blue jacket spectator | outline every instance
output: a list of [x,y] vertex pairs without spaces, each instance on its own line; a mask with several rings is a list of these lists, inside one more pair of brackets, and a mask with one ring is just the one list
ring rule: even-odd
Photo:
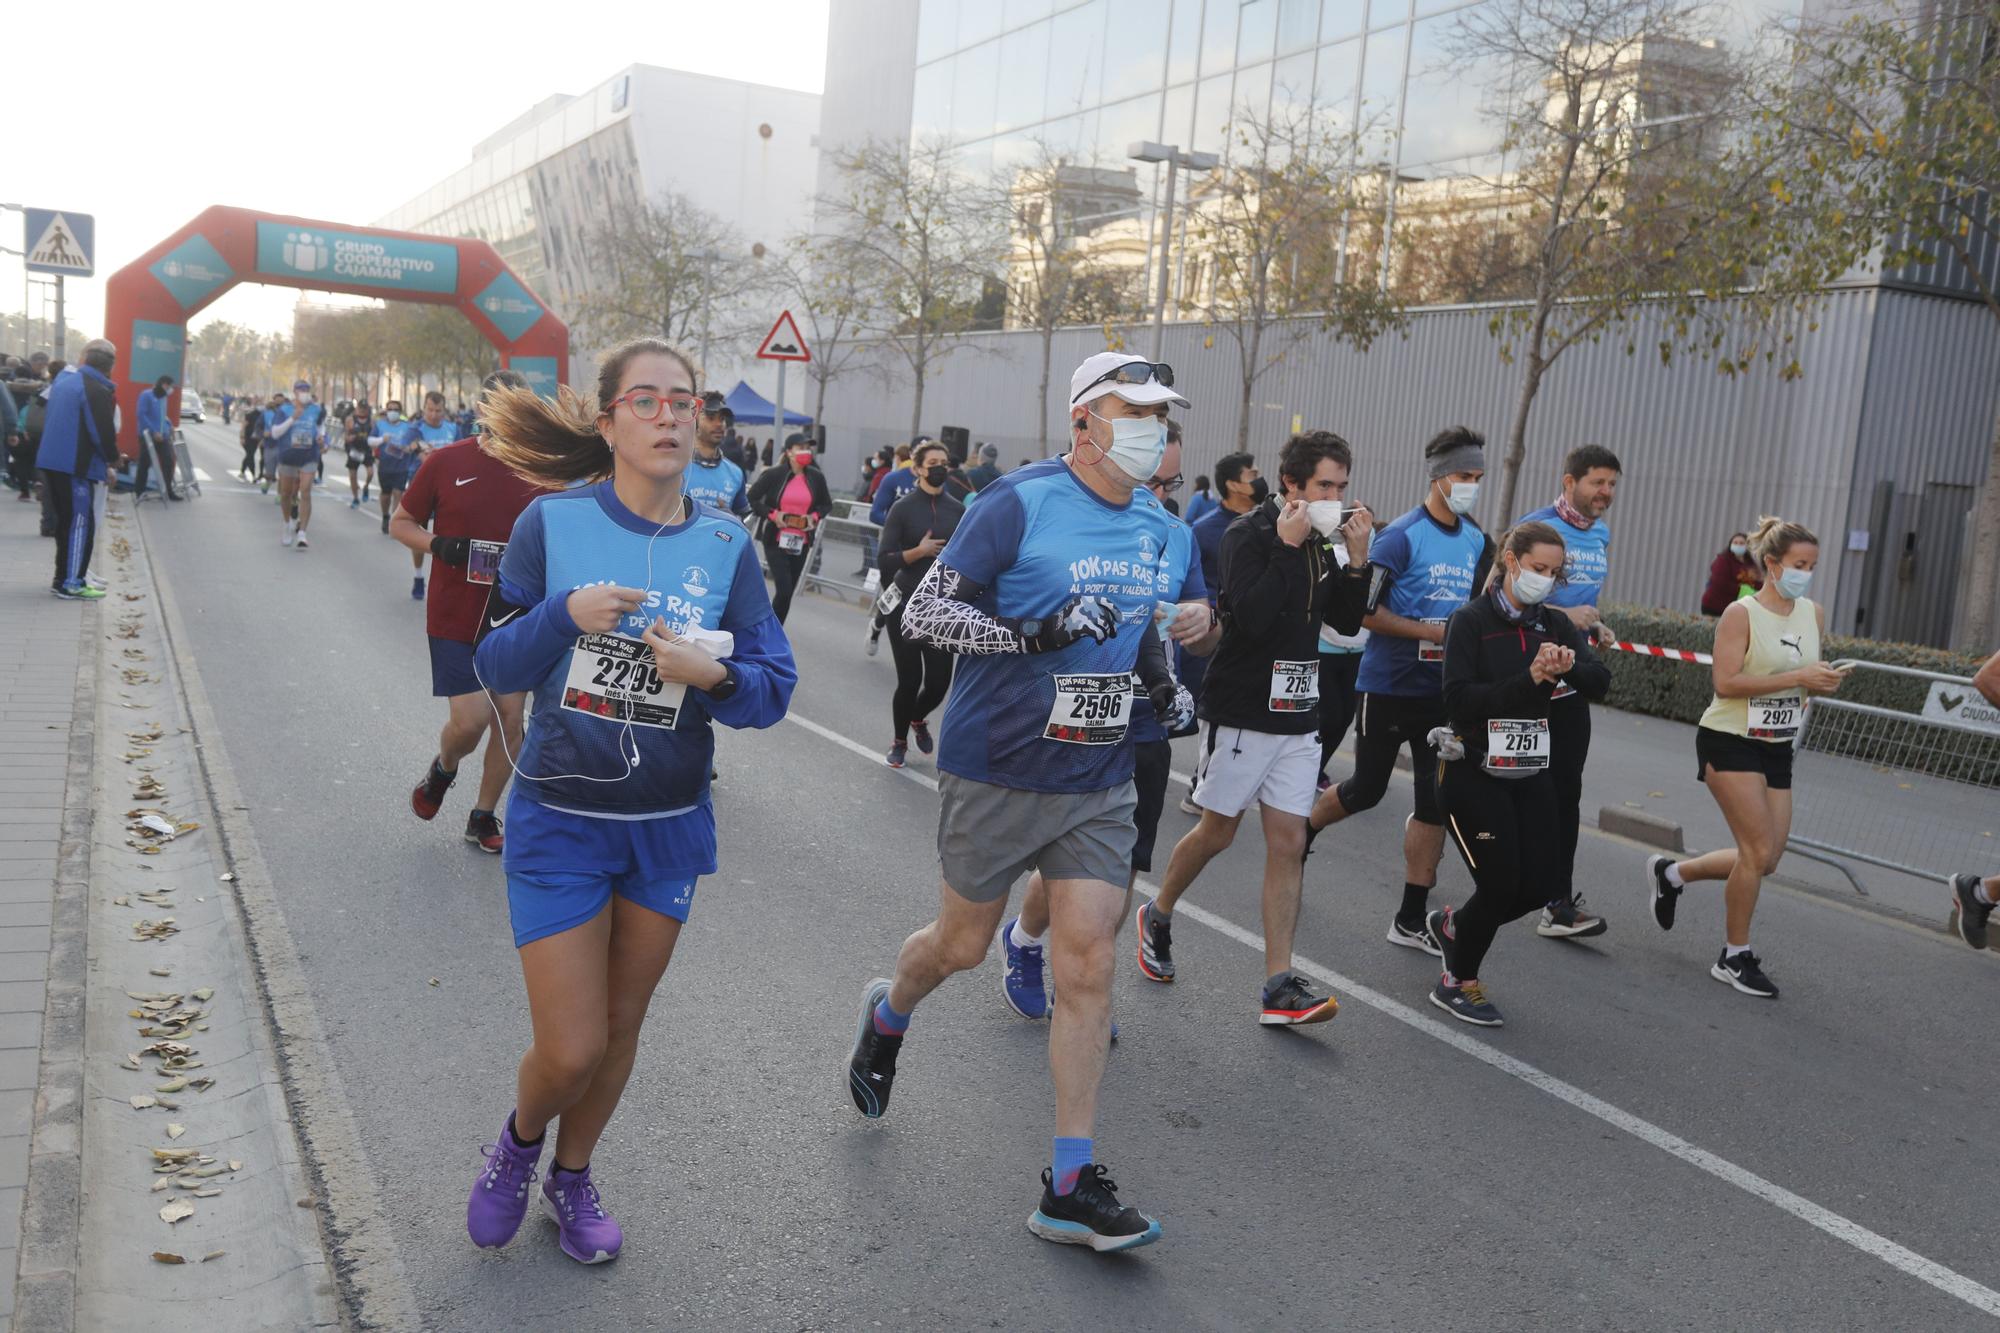
[[166,417],[167,396],[161,384],[141,394],[138,400],[138,430],[144,435],[165,438],[171,433]]
[[101,482],[120,461],[115,434],[115,388],[108,374],[87,361],[58,375],[47,391],[48,405],[35,465],[39,468]]

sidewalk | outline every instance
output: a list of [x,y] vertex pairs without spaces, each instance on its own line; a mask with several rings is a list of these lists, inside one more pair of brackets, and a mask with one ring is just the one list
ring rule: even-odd
[[[78,1132],[84,941],[82,867],[89,851],[89,802],[80,801],[65,829],[66,790],[74,784],[87,792],[93,739],[100,624],[105,604],[59,601],[49,594],[54,545],[39,535],[39,506],[14,502],[10,494],[0,509],[0,707],[0,1275],[0,1333],[12,1328],[24,1197],[39,1097],[46,1132],[74,1140]],[[63,1179],[59,1160],[44,1162],[52,1177],[37,1181],[43,1197],[76,1207],[76,1179]],[[43,1086],[45,1029],[51,1040],[48,1086]],[[58,892],[58,867],[67,864],[62,891]]]

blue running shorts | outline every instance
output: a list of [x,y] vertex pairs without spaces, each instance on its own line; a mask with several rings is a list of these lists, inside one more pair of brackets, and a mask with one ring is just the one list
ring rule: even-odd
[[574,814],[540,804],[515,792],[508,800],[503,864],[507,880],[511,923],[517,948],[587,923],[606,907],[614,893],[640,906],[680,922],[687,921],[697,878],[715,870],[715,827],[712,807],[706,803],[676,815],[630,820]]

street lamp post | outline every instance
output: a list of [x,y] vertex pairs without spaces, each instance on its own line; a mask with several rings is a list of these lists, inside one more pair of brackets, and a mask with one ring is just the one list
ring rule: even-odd
[[1214,169],[1220,161],[1215,154],[1190,150],[1184,151],[1178,146],[1138,140],[1128,145],[1128,158],[1143,162],[1167,164],[1167,173],[1161,220],[1160,268],[1153,323],[1154,353],[1156,358],[1163,355],[1163,325],[1170,278],[1169,251],[1178,170],[1207,171]]

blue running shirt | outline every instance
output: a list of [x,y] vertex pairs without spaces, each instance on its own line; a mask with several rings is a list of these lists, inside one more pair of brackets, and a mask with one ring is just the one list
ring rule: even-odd
[[[1207,598],[1189,530],[1142,488],[1123,506],[1113,505],[1089,489],[1060,458],[1017,469],[981,491],[939,557],[939,563],[984,589],[975,606],[988,615],[1020,619],[1051,616],[1074,596],[1097,595],[1119,610],[1118,632],[1102,645],[1086,638],[1050,654],[1005,653],[961,656],[941,722],[938,767],[963,778],[1022,790],[1083,793],[1110,789],[1130,779],[1134,768],[1129,687],[1141,636],[1158,602]],[[1111,678],[1123,678],[1123,703],[1108,717],[1081,717],[1084,726],[1056,716],[1060,682],[1065,701],[1093,705],[1122,688]],[[1076,739],[1052,739],[1051,731],[1067,732]]]
[[1580,530],[1561,517],[1552,504],[1524,515],[1520,521],[1544,521],[1561,534],[1567,549],[1564,581],[1550,593],[1546,604],[1557,607],[1597,606],[1608,571],[1608,550],[1612,536],[1607,524],[1601,516],[1588,529]]
[[711,465],[697,454],[691,458],[683,476],[685,493],[717,510],[742,515],[749,513],[743,470],[724,456]]
[[[518,766],[524,795],[546,805],[615,817],[659,814],[706,801],[713,745],[711,718],[731,726],[768,727],[783,717],[796,676],[790,646],[771,609],[750,536],[734,518],[696,503],[684,522],[662,528],[631,513],[608,482],[539,497],[518,518],[501,560],[497,591],[506,604],[533,610],[485,636],[474,655],[482,685],[499,692],[533,690],[532,713]],[[731,631],[738,689],[725,700],[660,680],[639,637],[657,615],[678,633],[694,626]],[[610,634],[584,634],[569,617],[566,598],[578,588],[603,582],[646,590],[645,602]],[[635,746],[643,763],[628,761]]]
[[[1461,517],[1456,528],[1444,528],[1422,505],[1392,521],[1374,540],[1368,561],[1391,580],[1378,608],[1409,619],[1442,624],[1471,598],[1486,536],[1469,517]],[[1379,633],[1369,635],[1356,681],[1359,692],[1428,699],[1442,695],[1442,645]]]

